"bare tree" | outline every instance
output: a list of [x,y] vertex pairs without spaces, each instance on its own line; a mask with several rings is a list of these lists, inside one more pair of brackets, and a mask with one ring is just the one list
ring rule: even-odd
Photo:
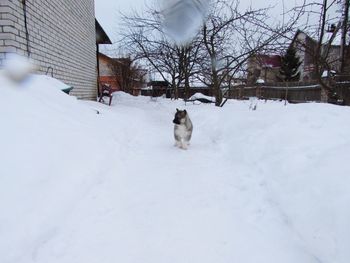
[[[334,85],[330,78],[324,78],[324,73],[328,71],[328,75],[332,70],[336,70],[339,72],[344,72],[345,65],[346,35],[349,28],[347,20],[349,11],[349,5],[348,0],[343,2],[339,0],[324,0],[321,2],[309,2],[298,7],[295,9],[301,10],[306,18],[314,17],[314,23],[307,23],[303,30],[309,34],[314,39],[310,45],[302,42],[297,43],[296,47],[300,49],[311,57],[313,64],[314,72],[314,76],[321,88],[321,100],[327,102],[330,97],[334,95]],[[339,31],[342,31],[342,47],[335,52],[334,45],[334,41]],[[342,10],[343,14],[343,17],[337,16],[334,10],[338,8]]]
[[123,15],[123,25],[125,28],[121,43],[128,48],[128,52],[134,54],[136,59],[144,60],[151,66],[152,70],[158,73],[162,77],[164,81],[169,82],[173,91],[173,94],[176,99],[179,97],[178,90],[180,86],[185,86],[185,96],[188,96],[189,86],[189,80],[195,73],[197,63],[199,46],[197,37],[182,46],[177,45],[167,36],[163,30],[161,20],[161,13],[154,9],[150,8],[142,16],[135,12],[131,15]]
[[212,87],[216,100],[216,106],[219,106],[223,101],[222,88],[223,84],[230,85],[226,82],[232,79],[235,75],[244,68],[248,58],[254,54],[268,50],[270,51],[275,49],[275,45],[280,45],[280,40],[282,36],[292,31],[297,20],[298,16],[293,16],[286,22],[273,23],[268,14],[269,8],[257,9],[249,8],[244,10],[240,10],[240,4],[239,0],[224,1],[222,0],[217,0],[212,3],[212,8],[207,20],[203,27],[202,33],[203,43],[203,53],[208,58],[206,63],[202,63],[202,69],[201,80],[208,85]]
[[292,30],[297,17],[293,17],[286,23],[273,23],[268,14],[269,8],[255,10],[251,8],[240,10],[240,0],[214,0],[206,20],[202,28],[194,38],[181,46],[177,45],[162,29],[162,13],[154,9],[150,8],[142,15],[135,13],[123,17],[124,24],[123,37],[121,44],[129,49],[129,53],[133,53],[136,59],[143,59],[162,77],[164,81],[168,81],[173,89],[175,98],[178,98],[178,90],[180,86],[185,88],[185,97],[189,97],[190,79],[195,77],[207,86],[211,87],[215,96],[217,106],[221,105],[223,97],[222,88],[230,85],[232,79],[244,70],[246,62],[250,56],[261,51],[274,49],[283,35]]
[[350,2],[347,0],[343,0],[343,4],[342,13],[343,17],[342,26],[341,43],[340,56],[340,64],[341,62],[340,70],[341,73],[345,72],[346,58],[349,52],[348,48],[346,48],[346,46],[350,46],[350,40],[347,44],[347,35],[350,34],[349,16]]
[[145,81],[145,76],[146,74],[144,70],[136,63],[129,57],[124,58],[114,58],[111,64],[109,65],[115,77],[117,83],[121,90],[130,94],[134,95],[134,89],[141,86]]

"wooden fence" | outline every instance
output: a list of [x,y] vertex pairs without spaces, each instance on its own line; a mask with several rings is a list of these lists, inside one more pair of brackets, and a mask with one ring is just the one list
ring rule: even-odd
[[[260,99],[286,100],[292,103],[315,102],[321,102],[321,87],[315,82],[290,82],[288,83],[266,83],[261,85],[253,86],[240,85],[232,87],[224,93],[224,97],[231,99],[246,99],[250,97],[256,97]],[[330,101],[333,103],[337,103],[350,106],[350,81],[343,81],[335,83],[334,89],[336,93],[338,101]],[[173,93],[171,89],[163,88],[159,89],[148,90],[142,91],[142,95],[156,97],[165,95],[168,99],[173,97]],[[213,94],[210,88],[199,87],[201,88],[191,88],[189,92],[189,97],[198,92],[211,97]],[[179,88],[179,98],[185,98],[185,93],[183,88]]]
[[[231,88],[226,94],[226,97],[232,99],[246,99],[250,97],[256,97],[260,99],[265,99],[286,100],[292,103],[313,102],[321,102],[321,89],[319,85],[313,82],[309,82],[296,85],[292,85],[292,83],[283,83],[267,84],[250,87],[246,86],[239,86]],[[345,105],[350,105],[350,82],[343,82],[341,83],[336,83],[334,88],[337,96],[338,101],[332,101],[332,103],[337,103]]]
[[[152,88],[154,89],[141,90],[141,95],[146,96],[150,96],[155,97],[164,96],[167,98],[173,98],[174,94],[173,95],[173,90],[169,88]],[[198,87],[192,87],[194,88],[190,88],[189,92],[188,97],[190,97],[197,93],[201,93],[204,95],[208,96],[212,96],[213,95],[212,90],[206,87],[202,87],[196,88]],[[184,99],[185,99],[185,89],[183,88],[179,88],[178,91],[179,98]]]
[[229,90],[228,98],[237,99],[245,99],[249,97],[256,97],[260,99],[273,99],[282,100],[286,99],[291,102],[297,103],[299,102],[320,101],[321,97],[320,87],[316,85],[312,86],[300,87],[287,87],[261,86],[247,87],[233,88]]

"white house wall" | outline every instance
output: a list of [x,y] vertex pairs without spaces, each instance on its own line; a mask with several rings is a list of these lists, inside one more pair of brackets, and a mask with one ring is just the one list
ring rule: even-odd
[[[81,99],[96,99],[97,87],[96,83],[97,79],[96,58],[96,40],[94,6],[94,0],[27,0],[27,24],[29,36],[29,48],[30,56],[38,66],[38,73],[45,73],[48,67],[53,67],[54,78],[55,77],[74,87],[72,94]],[[22,1],[18,0],[0,0],[0,64],[5,57],[7,52],[13,52],[24,55],[28,55],[27,43],[24,19],[24,14]]]

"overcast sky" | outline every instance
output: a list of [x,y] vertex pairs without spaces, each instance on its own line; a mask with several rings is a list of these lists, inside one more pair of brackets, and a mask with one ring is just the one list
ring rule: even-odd
[[[120,22],[120,16],[119,12],[127,13],[132,11],[134,9],[140,11],[147,5],[153,5],[155,1],[161,2],[166,0],[95,0],[95,9],[96,17],[110,38],[114,43],[118,38],[118,30],[120,30],[118,25]],[[303,2],[303,0],[253,0],[249,1],[245,0],[240,0],[241,4],[245,4],[247,6],[251,5],[255,8],[259,8],[263,7],[274,6],[273,13],[277,18],[282,12],[283,3],[286,10],[290,9],[295,6]],[[322,0],[318,0],[316,1],[322,2]]]
[[[118,24],[120,20],[119,12],[127,13],[133,9],[140,10],[147,4],[150,5],[156,0],[95,0],[95,8],[96,16],[100,23],[112,40],[116,40],[118,32]],[[273,5],[277,4],[275,11],[276,15],[282,12],[282,1],[272,0],[259,0],[249,1],[243,0],[240,2],[250,5],[253,1],[255,7],[266,7],[269,5]],[[297,2],[301,3],[301,0],[288,0],[284,2],[287,8],[293,7]]]
[[[117,33],[119,20],[119,12],[126,13],[133,9],[141,9],[145,5],[144,1],[148,1],[146,0],[95,0],[95,9],[96,17],[111,39],[115,41],[117,37]],[[147,0],[152,2],[153,0]]]

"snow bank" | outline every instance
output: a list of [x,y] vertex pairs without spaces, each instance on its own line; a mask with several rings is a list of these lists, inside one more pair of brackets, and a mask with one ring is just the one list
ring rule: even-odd
[[189,98],[190,100],[203,99],[207,100],[208,101],[215,102],[215,98],[210,96],[208,96],[198,92],[199,93],[196,93]]
[[109,132],[98,129],[99,123],[96,112],[80,102],[47,83],[36,80],[34,85],[27,83],[19,85],[1,76],[0,81],[0,112],[2,112],[0,139],[0,163],[0,262],[35,262],[36,250],[60,228],[61,224],[74,209],[81,197],[90,189],[94,182],[99,180],[100,165],[104,160],[106,153],[110,150],[108,144],[101,140]]
[[26,79],[24,83],[23,82],[24,87],[31,87],[42,86],[44,85],[45,87],[48,86],[51,88],[55,88],[62,91],[63,91],[68,89],[72,87],[68,85],[59,80],[52,77],[46,75],[32,74],[26,78]]

